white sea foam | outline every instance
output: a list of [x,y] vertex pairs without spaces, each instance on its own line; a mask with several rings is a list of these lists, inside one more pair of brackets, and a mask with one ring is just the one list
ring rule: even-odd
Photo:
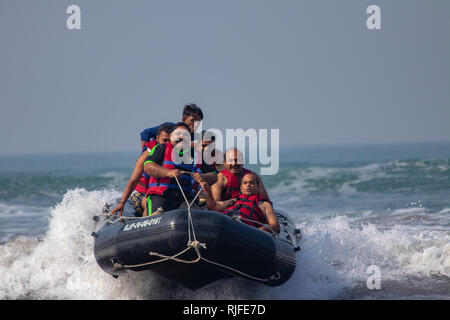
[[370,224],[355,228],[347,217],[336,217],[329,219],[316,219],[300,225],[303,235],[296,271],[290,280],[281,287],[271,288],[239,279],[230,279],[217,282],[197,291],[189,291],[147,272],[137,273],[115,279],[100,269],[95,260],[93,252],[93,240],[90,234],[94,229],[93,215],[97,215],[104,203],[121,196],[118,192],[109,190],[87,192],[84,188],[67,191],[61,203],[51,210],[51,218],[48,231],[43,239],[20,238],[0,246],[0,299],[159,299],[163,298],[192,299],[321,299],[341,297],[343,291],[365,282],[368,276],[366,267],[377,264],[381,270],[381,281],[401,281],[406,276],[438,276],[450,278],[450,235],[440,232],[411,234],[400,227],[382,231]]
[[[319,299],[340,297],[343,291],[365,284],[369,276],[366,269],[373,264],[381,269],[381,284],[396,282],[407,286],[420,286],[420,282],[412,285],[411,278],[419,278],[435,276],[444,277],[450,287],[450,235],[442,232],[434,232],[414,234],[407,233],[402,227],[395,227],[389,230],[380,231],[373,225],[365,225],[359,228],[352,227],[347,218],[342,216],[327,220],[318,220],[302,225],[303,236],[302,248],[298,263],[297,270],[292,280],[281,287],[276,289],[278,297],[284,299],[299,299],[308,298]],[[366,287],[365,293],[370,292]]]
[[223,281],[219,287],[212,285],[194,293],[147,272],[137,273],[115,279],[101,269],[96,263],[93,252],[93,239],[90,234],[94,229],[93,216],[98,214],[105,202],[111,202],[121,195],[117,192],[105,190],[88,192],[84,189],[69,190],[65,195],[61,203],[51,210],[51,218],[47,234],[41,239],[21,237],[0,246],[0,299],[143,299],[178,298],[243,298],[252,294],[247,281],[232,279]]

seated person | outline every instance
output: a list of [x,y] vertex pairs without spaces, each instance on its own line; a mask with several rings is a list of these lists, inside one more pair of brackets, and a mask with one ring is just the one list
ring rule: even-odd
[[112,214],[116,213],[118,210],[122,216],[124,205],[131,193],[130,201],[135,210],[135,214],[142,215],[146,206],[146,197],[145,197],[150,177],[144,173],[144,163],[149,153],[154,148],[156,144],[163,144],[169,141],[170,134],[175,126],[169,123],[165,123],[158,128],[158,133],[155,140],[146,143],[146,149],[137,160],[135,167],[126,187],[125,188],[121,199],[117,207],[112,210]]
[[[193,142],[193,136],[195,129],[195,122],[203,120],[203,113],[201,109],[195,104],[186,104],[183,110],[182,118],[182,122],[186,123],[191,134],[191,139]],[[140,134],[141,138],[141,145],[144,149],[145,144],[150,141],[156,137],[159,126],[154,127],[143,130]],[[175,125],[175,122],[170,124]]]
[[[229,200],[238,196],[240,191],[241,180],[244,174],[253,172],[244,168],[243,167],[243,158],[241,152],[237,149],[233,148],[228,150],[225,154],[224,160],[224,165],[225,169],[220,172],[217,177],[217,181],[211,188],[213,197],[215,201]],[[258,181],[258,194],[270,202],[270,199],[261,178],[255,173],[255,175]]]
[[[271,203],[258,194],[258,180],[256,174],[252,172],[244,174],[242,178],[238,197],[229,200],[221,201],[215,201],[212,195],[211,189],[208,183],[202,181],[200,184],[205,191],[207,204],[208,209],[226,214],[237,214],[242,218],[242,222],[264,231],[279,233],[280,231],[280,226],[279,224]],[[256,221],[256,223],[251,221]]]
[[178,184],[179,183],[188,201],[191,201],[198,191],[198,184],[204,181],[211,184],[215,183],[217,179],[217,175],[213,167],[209,166],[203,161],[199,164],[195,164],[196,153],[194,149],[190,148],[189,140],[189,128],[184,122],[180,122],[176,125],[176,129],[171,133],[169,142],[162,144],[158,144],[149,154],[144,164],[144,172],[150,176],[149,186],[147,190],[147,209],[148,215],[155,214],[160,207],[165,211],[173,210],[185,204],[185,200]]
[[[201,153],[205,162],[212,167],[218,172],[221,170],[221,164],[216,163],[215,159],[217,159],[216,156],[220,156],[221,152],[214,147],[215,136],[210,134],[205,134],[206,130],[202,130],[202,137],[201,144],[196,144],[195,146],[197,152]],[[206,204],[206,200],[202,193],[199,196],[199,205],[202,206]]]

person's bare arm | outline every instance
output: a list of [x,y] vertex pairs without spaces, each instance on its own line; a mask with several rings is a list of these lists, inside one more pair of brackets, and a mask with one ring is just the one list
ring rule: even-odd
[[181,176],[183,172],[177,169],[167,169],[153,162],[146,162],[144,166],[144,170],[147,175],[152,176],[156,178],[172,178]]
[[127,200],[135,188],[141,177],[143,172],[143,165],[146,158],[148,154],[148,151],[145,151],[137,160],[137,161],[132,174],[123,192],[122,197],[117,207],[112,210],[112,214],[117,213],[115,212],[120,211],[120,215],[122,215],[124,207],[124,204]]
[[264,186],[262,179],[257,175],[258,183],[258,194],[265,199],[271,201],[267,192]]
[[217,179],[217,174],[214,172],[208,172],[210,173],[201,174],[201,179],[210,185],[212,185],[216,183]]
[[[261,210],[262,210],[266,217],[268,224],[272,230],[278,234],[280,231],[280,226],[274,211],[273,208],[272,204],[266,201],[263,201],[259,206]],[[271,230],[265,226],[263,226],[258,229],[266,231],[271,232]]]
[[211,188],[209,184],[203,181],[200,185],[202,186],[205,192],[206,201],[208,209],[214,211],[219,211],[217,212],[223,211],[227,208],[228,204],[233,200],[219,201],[215,201],[212,195],[212,193]]
[[218,174],[217,175],[217,181],[213,184],[211,184],[212,197],[213,197],[215,201],[219,201],[223,200],[221,198],[224,187],[227,183],[227,181],[224,175],[220,173]]

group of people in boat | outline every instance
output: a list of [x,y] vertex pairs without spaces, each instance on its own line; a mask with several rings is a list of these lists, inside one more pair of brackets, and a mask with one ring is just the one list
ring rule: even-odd
[[[188,104],[184,106],[181,122],[174,123],[169,122],[141,131],[141,138],[142,153],[137,160],[135,167],[119,203],[112,212],[123,212],[125,202],[129,199],[137,215],[147,216],[154,215],[186,206],[186,199],[190,202],[195,198],[192,207],[201,208],[197,194],[201,187],[203,191],[207,209],[230,215],[236,215],[245,223],[265,231],[279,233],[280,227],[271,202],[261,178],[255,173],[243,167],[242,156],[241,152],[235,148],[225,151],[223,163],[207,161],[201,156],[201,161],[195,160],[198,154],[203,152],[214,140],[214,136],[202,134],[201,143],[191,143],[188,147],[182,142],[188,132],[193,140],[196,123],[203,120],[203,112],[196,104]],[[179,158],[174,160],[174,154]]]

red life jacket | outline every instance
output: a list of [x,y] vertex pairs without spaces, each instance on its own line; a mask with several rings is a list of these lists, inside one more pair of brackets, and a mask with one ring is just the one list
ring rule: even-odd
[[[146,194],[148,186],[150,178],[151,177],[144,172],[143,173],[141,176],[139,181],[134,190],[138,192]],[[150,151],[154,147],[156,146],[157,142],[156,140],[151,140],[145,144],[145,147],[143,151],[145,151],[145,149],[149,149]]]
[[[175,169],[176,167],[185,171],[193,172],[197,172],[201,173],[201,164],[197,164],[193,165],[181,163],[182,164],[178,164],[172,161],[172,155],[173,145],[169,142],[162,145],[165,145],[165,149],[162,167],[171,170]],[[156,178],[151,176],[149,180],[147,191],[147,195],[152,194],[163,195],[165,191],[169,188],[179,190],[179,187],[177,183],[171,184],[171,178]],[[185,179],[190,181],[191,185],[190,187],[186,186],[182,186],[183,191],[189,195],[191,195],[198,189],[198,185],[193,178],[189,176],[183,175],[178,179]]]
[[[236,197],[239,196],[240,192],[240,183],[237,177],[228,170],[226,169],[225,169],[220,172],[226,177],[227,181],[227,185],[225,190],[223,190],[222,195],[222,201],[231,199]],[[244,168],[243,169],[243,175],[244,175],[248,173],[252,173],[253,172]]]
[[[238,197],[234,199],[223,213],[228,215],[232,215],[238,213],[240,217],[251,220],[256,221],[263,224],[267,223],[266,217],[259,207],[259,202],[263,200],[261,196],[257,194],[249,196],[241,193]],[[246,224],[258,228],[261,226],[260,224],[245,220],[241,220]]]

